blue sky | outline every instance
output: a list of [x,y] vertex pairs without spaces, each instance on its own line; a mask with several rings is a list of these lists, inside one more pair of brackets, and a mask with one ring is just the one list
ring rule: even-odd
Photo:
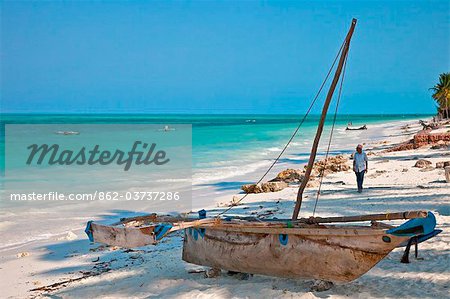
[[227,2],[150,2],[146,1],[124,2],[14,2],[1,2],[1,108],[3,112],[128,112],[155,113],[183,112],[194,113],[303,113],[325,75],[348,29],[352,16],[359,19],[351,46],[340,113],[435,113],[435,107],[428,90],[437,80],[439,73],[450,71],[450,1],[363,1]]

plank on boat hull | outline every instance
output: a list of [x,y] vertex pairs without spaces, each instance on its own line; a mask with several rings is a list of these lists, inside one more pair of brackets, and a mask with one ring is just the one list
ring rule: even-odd
[[116,246],[128,248],[139,247],[148,245],[157,244],[153,233],[154,229],[153,227],[128,228],[124,227],[116,226],[111,226],[92,223],[91,226],[92,227],[93,239],[97,242],[103,243],[112,246]]
[[[366,234],[359,235],[356,229],[350,229],[344,234],[337,235],[332,233],[333,229],[329,229],[331,235],[310,236],[298,234],[285,235],[239,232],[233,232],[209,228],[192,228],[185,230],[185,235],[183,247],[183,260],[190,263],[232,271],[290,278],[315,279],[327,280],[334,282],[349,282],[359,277],[368,271],[406,238],[389,235],[385,234],[383,230],[374,230],[374,235]],[[383,241],[383,235],[389,242]]]

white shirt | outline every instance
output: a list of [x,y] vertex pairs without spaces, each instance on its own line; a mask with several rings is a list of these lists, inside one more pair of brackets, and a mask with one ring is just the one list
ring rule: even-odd
[[368,160],[367,156],[365,152],[363,152],[360,154],[357,152],[356,151],[353,158],[354,160],[354,164],[356,172],[361,172],[365,170],[366,168],[366,163]]

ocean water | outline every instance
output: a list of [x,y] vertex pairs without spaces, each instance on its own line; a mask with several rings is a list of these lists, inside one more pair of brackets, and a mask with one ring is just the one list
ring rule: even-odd
[[[214,199],[219,196],[239,193],[241,184],[257,181],[281,150],[301,120],[302,116],[294,115],[114,115],[43,115],[1,114],[2,132],[0,142],[2,174],[5,167],[5,124],[54,124],[62,130],[70,130],[71,124],[86,124],[87,130],[92,126],[92,135],[101,133],[95,131],[93,125],[104,124],[156,124],[162,128],[166,125],[192,124],[192,184],[189,180],[189,188],[192,188],[192,210],[196,210],[214,203]],[[1,191],[0,231],[8,241],[0,246],[0,251],[18,247],[30,242],[51,238],[76,228],[82,228],[88,219],[97,219],[116,220],[121,217],[152,212],[154,206],[148,205],[133,206],[127,205],[121,206],[96,203],[64,205],[44,205],[34,206],[24,205],[20,202],[10,204]],[[399,121],[428,118],[428,115],[338,115],[331,148],[331,153],[350,153],[358,143],[364,143],[386,137],[383,132],[386,127],[398,126]],[[287,167],[303,167],[309,156],[310,150],[319,119],[317,114],[308,117],[286,152],[266,179],[271,179],[278,171]],[[147,176],[124,176],[120,183],[114,185],[117,191],[130,191],[138,184],[146,185]],[[84,176],[81,172],[81,185],[92,186],[109,180],[111,174],[106,170],[99,169],[94,176]],[[327,145],[332,119],[328,119],[323,133],[318,155],[323,155]],[[344,131],[349,121],[355,126],[367,125],[368,131]],[[125,135],[133,133],[133,126],[129,126],[130,132],[124,131],[118,132],[110,142],[120,142],[119,134]],[[18,178],[30,170],[24,166],[15,170]],[[29,180],[22,183],[31,188],[34,182]],[[0,180],[3,189],[7,177],[2,176]],[[33,219],[33,228],[26,224],[29,218]],[[7,157],[8,161],[15,157]],[[173,211],[181,211],[174,207]],[[14,231],[9,230],[14,225]]]
[[[48,124],[61,125],[61,130],[71,130],[69,124],[85,124],[89,125],[108,124],[156,124],[161,125],[188,124],[192,125],[192,163],[193,185],[201,185],[227,179],[259,170],[263,171],[278,154],[289,139],[302,117],[298,115],[155,115],[138,114],[134,115],[116,115],[106,114],[86,115],[72,114],[68,115],[22,114],[1,114],[2,133],[0,137],[1,150],[0,169],[4,170],[5,165],[4,152],[5,137],[4,130],[4,124]],[[367,127],[401,120],[425,118],[429,115],[338,115],[336,122],[333,144],[331,150],[341,148],[349,135],[345,133],[345,128],[350,121],[355,127],[366,123]],[[307,118],[298,134],[291,144],[283,158],[294,155],[301,160],[305,160],[308,156],[319,119],[319,115],[312,115]],[[319,150],[319,155],[323,151],[328,140],[332,117],[328,117]],[[363,133],[360,143],[372,137]],[[353,136],[359,132],[351,132]],[[132,125],[129,130],[134,130]],[[122,132],[125,136],[128,132]]]
[[[216,170],[230,166],[248,165],[262,159],[261,157],[269,158],[276,155],[289,138],[303,116],[295,115],[177,115],[173,114],[165,115],[116,115],[106,114],[84,115],[72,114],[68,115],[22,114],[1,114],[1,121],[3,130],[5,124],[61,124],[61,128],[67,124],[159,124],[163,125],[178,124],[192,124],[192,156],[194,173],[198,173],[205,169],[212,168]],[[348,123],[352,122],[354,126],[385,123],[400,120],[416,119],[430,117],[426,115],[338,115],[336,123],[336,131],[342,132]],[[316,130],[319,118],[316,114],[308,117],[293,142],[297,153],[309,154],[308,146]],[[4,158],[5,135],[4,130],[0,136],[1,153]],[[327,121],[322,140],[326,140],[331,121],[330,116]],[[4,159],[1,159],[0,166],[4,170]],[[208,178],[198,177],[205,180]]]

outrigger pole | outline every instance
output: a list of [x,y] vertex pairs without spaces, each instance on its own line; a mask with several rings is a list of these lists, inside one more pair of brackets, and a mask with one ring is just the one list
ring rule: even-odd
[[298,191],[296,204],[293,213],[292,220],[296,220],[298,217],[301,208],[303,193],[309,180],[313,167],[316,156],[317,150],[323,129],[324,124],[329,106],[334,93],[335,89],[340,77],[342,70],[344,64],[348,53],[351,38],[353,34],[357,21],[356,19],[352,19],[351,27],[350,28],[345,39],[339,62],[332,82],[330,87],[323,107],[321,116],[312,148],[304,179],[302,181]]

